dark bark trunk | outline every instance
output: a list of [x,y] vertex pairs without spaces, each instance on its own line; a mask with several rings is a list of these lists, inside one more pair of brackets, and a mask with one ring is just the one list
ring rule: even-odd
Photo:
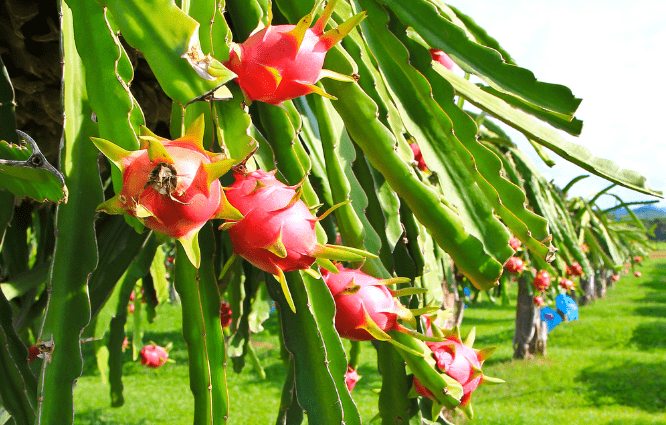
[[580,286],[584,294],[580,297],[579,304],[582,305],[586,305],[591,303],[595,298],[595,286],[594,282],[596,277],[592,274],[593,275],[582,277],[580,279]]
[[538,307],[534,305],[534,295],[529,288],[530,283],[533,278],[527,271],[518,278],[518,292],[516,312],[515,332],[513,342],[514,354],[514,358],[518,359],[531,358],[538,354],[545,355],[547,342],[547,328],[546,324],[541,322],[540,311]]
[[596,297],[600,299],[605,297],[607,288],[608,275],[607,270],[603,269],[598,272],[595,282],[595,287]]
[[457,283],[454,279],[450,288],[445,281],[443,285],[443,307],[447,310],[453,310],[453,315],[443,323],[443,329],[451,329],[456,326],[460,327],[463,319],[464,304],[464,300],[459,297]]

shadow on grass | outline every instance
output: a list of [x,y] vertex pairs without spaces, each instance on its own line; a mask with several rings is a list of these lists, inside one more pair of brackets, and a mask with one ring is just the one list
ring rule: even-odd
[[[499,332],[491,333],[480,334],[482,335],[477,334],[474,345],[474,348],[483,348],[489,346],[495,346],[506,345],[508,340],[512,342],[515,331],[513,328]],[[467,324],[465,325],[472,323],[471,319]],[[512,320],[508,320],[511,322]],[[463,334],[463,338],[465,337]]]
[[603,425],[625,425],[629,424],[634,425],[653,425],[664,424],[664,422],[656,422],[652,420],[637,421],[633,420],[631,422],[627,422],[626,418],[621,420],[612,420]]
[[110,421],[104,418],[104,410],[100,409],[95,409],[76,413],[76,423],[82,425],[147,425],[150,423],[144,418],[140,419],[136,421],[132,421],[128,418],[122,422],[118,421]]
[[634,343],[641,351],[651,351],[655,349],[659,349],[663,350],[666,349],[666,321],[656,321],[651,323],[641,324],[635,328],[630,342]]
[[649,304],[646,300],[643,305],[634,309],[635,314],[643,316],[653,317],[660,318],[666,318],[666,304]]
[[641,282],[641,286],[652,289],[659,292],[657,293],[659,294],[663,294],[666,289],[666,282],[661,281],[661,277],[656,279],[646,280],[645,282]]
[[618,404],[637,408],[647,412],[662,412],[666,407],[666,370],[661,362],[645,363],[629,362],[622,366],[601,370],[596,367],[589,367],[582,370],[575,381],[580,382],[589,388],[589,393],[585,396],[597,407],[608,405]]

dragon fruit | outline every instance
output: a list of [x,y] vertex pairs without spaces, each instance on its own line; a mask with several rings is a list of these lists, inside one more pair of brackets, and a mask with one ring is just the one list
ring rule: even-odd
[[508,261],[505,263],[505,267],[508,272],[513,273],[521,273],[524,269],[524,263],[520,258],[514,257],[510,257]]
[[512,236],[509,241],[509,244],[512,249],[514,249],[514,251],[518,251],[521,247],[522,243],[521,242],[517,237],[513,236]]
[[172,141],[158,137],[142,126],[140,135],[141,149],[134,151],[127,151],[104,139],[92,138],[93,142],[103,154],[122,171],[123,188],[117,195],[98,206],[98,210],[113,214],[128,214],[141,220],[144,225],[157,232],[179,240],[192,264],[198,267],[200,263],[200,252],[198,244],[198,231],[211,218],[242,218],[239,212],[227,203],[218,179],[230,169],[234,161],[224,156],[205,151],[203,147],[204,119],[202,115],[192,123],[185,136]]
[[334,259],[350,261],[360,261],[367,257],[377,257],[368,252],[352,248],[318,243],[315,227],[318,218],[313,215],[306,204],[300,199],[302,191],[295,186],[288,186],[275,178],[275,170],[268,172],[258,170],[246,174],[239,172],[233,174],[236,180],[226,191],[226,196],[230,204],[244,216],[241,220],[229,219],[220,227],[228,231],[235,252],[255,266],[275,276],[281,284],[286,298],[290,306],[294,310],[293,302],[287,287],[284,272],[296,270],[306,270],[318,259],[319,263],[335,271],[335,266],[327,259]]
[[[406,333],[421,339],[433,339],[417,333],[407,328],[398,322],[399,318],[412,326],[416,327],[416,322],[413,312],[400,304],[394,297],[411,294],[422,293],[426,291],[418,288],[407,288],[395,291],[387,288],[388,284],[409,282],[407,278],[378,279],[355,269],[349,269],[337,264],[338,274],[322,269],[322,276],[332,294],[336,307],[335,320],[335,326],[340,336],[348,339],[361,341],[376,339],[398,344],[389,337],[388,332],[394,330]],[[418,311],[418,313],[432,312],[428,311]]]
[[345,382],[349,392],[351,392],[360,378],[358,374],[356,369],[352,368],[352,366],[348,364],[348,368],[347,371],[345,375]]
[[222,328],[225,328],[231,325],[232,321],[232,311],[231,307],[229,303],[223,300],[222,302],[221,300],[220,315],[220,319]]
[[582,266],[577,262],[573,262],[570,267],[567,264],[566,273],[567,275],[572,276],[582,276],[583,272]]
[[28,362],[32,362],[33,361],[37,358],[41,356],[41,352],[38,346],[34,345],[29,347],[28,352]]
[[410,146],[414,155],[414,159],[417,163],[417,166],[419,170],[423,171],[427,170],[427,167],[421,151],[419,145],[416,143],[411,143]]
[[413,381],[414,388],[417,394],[422,395],[420,396],[426,397],[432,400],[435,400],[435,395],[427,388],[414,376]]
[[317,1],[312,12],[301,19],[297,25],[270,25],[249,37],[243,44],[231,44],[229,61],[224,65],[237,75],[237,81],[248,103],[257,100],[275,105],[279,105],[286,100],[312,93],[317,93],[334,99],[315,84],[322,78],[327,77],[343,81],[354,82],[355,78],[323,69],[323,63],[327,52],[365,18],[365,11],[355,15],[336,28],[323,32],[338,0],[330,0],[322,14],[313,27],[309,28],[315,13],[321,2]]
[[[495,351],[496,347],[490,347],[480,350],[473,349],[475,330],[471,331],[464,344],[461,340],[458,329],[454,328],[450,331],[443,331],[446,335],[445,341],[437,342],[425,342],[431,351],[438,370],[452,378],[462,385],[463,393],[458,407],[469,417],[473,416],[471,405],[471,395],[480,384],[498,384],[505,381],[484,375],[481,369],[483,362]],[[434,394],[414,377],[414,390],[418,394],[435,400]]]
[[573,281],[569,279],[563,278],[561,278],[559,282],[559,286],[563,289],[567,291],[573,290],[574,286],[575,286]]
[[545,304],[545,302],[542,296],[535,296],[533,300],[535,306],[540,307],[544,306]]
[[551,282],[551,278],[548,272],[544,270],[540,270],[537,274],[534,280],[534,286],[536,290],[540,291],[544,291],[549,287]]
[[438,62],[449,70],[453,70],[456,65],[454,61],[444,52],[440,50],[434,49],[430,49],[431,56],[434,61]]
[[147,366],[153,368],[159,368],[167,362],[168,356],[168,352],[166,348],[159,346],[155,344],[151,344],[145,346],[140,352],[140,361],[142,365]]

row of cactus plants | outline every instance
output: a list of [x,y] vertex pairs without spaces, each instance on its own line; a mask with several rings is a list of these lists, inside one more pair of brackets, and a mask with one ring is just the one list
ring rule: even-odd
[[[62,52],[64,137],[56,170],[25,134],[28,150],[17,141],[13,106],[3,108],[2,180],[2,279],[3,383],[0,401],[15,424],[73,423],[74,411],[72,388],[82,371],[81,343],[94,339],[100,370],[108,370],[112,406],[123,405],[121,351],[131,294],[140,280],[149,317],[168,297],[162,242],[177,239],[171,277],[183,310],[183,336],[187,344],[195,424],[225,423],[228,417],[227,356],[240,371],[247,355],[256,364],[249,340],[265,318],[267,295],[275,302],[279,313],[284,359],[289,366],[277,423],[301,423],[305,411],[310,423],[361,423],[350,390],[361,341],[378,340],[378,364],[383,373],[378,408],[382,423],[444,421],[440,413],[457,408],[472,418],[471,394],[478,385],[499,383],[479,369],[493,349],[472,350],[473,334],[462,340],[456,329],[441,329],[443,283],[452,284],[457,274],[480,291],[495,287],[516,247],[509,239],[515,234],[539,268],[551,270],[577,260],[587,273],[592,269],[577,242],[579,229],[558,218],[568,209],[487,114],[524,133],[537,147],[546,146],[589,171],[624,187],[659,196],[639,174],[620,169],[561,138],[550,126],[578,135],[582,127],[574,115],[579,102],[567,87],[539,82],[464,13],[435,0],[340,0],[322,1],[210,0],[178,4],[165,0],[100,1],[69,0],[59,3]],[[133,68],[125,48],[140,50],[171,104],[170,134],[145,127],[144,111],[132,92]],[[134,298],[133,351],[148,365],[160,365],[167,356],[151,344],[139,352],[141,303]],[[569,205],[596,226],[588,238],[608,247],[620,243],[604,230],[611,226],[595,212]],[[223,296],[230,300],[234,332],[226,341],[220,319]],[[55,209],[25,202],[14,207],[14,196],[61,203]],[[13,105],[11,79],[4,72],[2,105]],[[456,73],[452,63],[486,82],[477,86]],[[29,345],[37,348],[41,361],[28,364]],[[463,111],[464,99],[485,112],[478,114]],[[340,337],[355,340],[347,355]]]

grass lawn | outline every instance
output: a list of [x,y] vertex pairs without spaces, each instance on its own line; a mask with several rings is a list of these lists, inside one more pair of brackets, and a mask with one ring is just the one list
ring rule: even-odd
[[[643,262],[641,279],[627,274],[608,292],[607,297],[581,309],[579,322],[562,323],[549,334],[548,357],[530,361],[513,361],[511,347],[515,309],[496,306],[488,302],[481,302],[466,309],[462,330],[463,337],[473,325],[477,327],[476,349],[495,344],[499,350],[483,365],[486,374],[507,380],[505,385],[479,388],[472,397],[476,418],[472,422],[459,417],[458,423],[495,424],[541,424],[666,425],[666,250]],[[174,347],[169,356],[176,361],[155,371],[132,361],[128,350],[124,369],[125,405],[120,408],[109,408],[108,387],[100,382],[91,347],[85,349],[85,370],[75,390],[76,424],[182,425],[191,423],[193,402],[189,389],[186,347],[180,333],[180,311],[178,306],[167,305],[159,309],[156,323],[146,326],[144,340],[163,345],[173,341]],[[230,400],[229,425],[261,425],[274,423],[286,369],[278,357],[277,321],[274,315],[265,324],[267,331],[254,337],[255,346],[268,378],[263,381],[248,363],[241,374],[235,374],[230,366],[227,371]],[[365,424],[376,414],[377,392],[381,382],[376,371],[376,357],[371,344],[365,344],[359,374],[363,376],[352,393]]]

